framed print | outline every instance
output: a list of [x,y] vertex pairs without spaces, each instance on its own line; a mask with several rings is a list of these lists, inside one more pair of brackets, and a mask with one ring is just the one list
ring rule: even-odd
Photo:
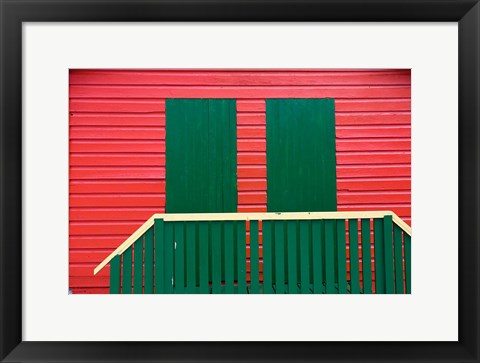
[[479,5],[476,1],[386,2],[216,2],[2,2],[1,188],[1,360],[5,362],[63,360],[97,361],[268,360],[415,360],[478,361],[478,91]]

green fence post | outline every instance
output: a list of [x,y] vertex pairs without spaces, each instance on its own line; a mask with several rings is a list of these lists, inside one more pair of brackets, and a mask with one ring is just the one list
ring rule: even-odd
[[225,248],[224,252],[225,280],[225,294],[234,294],[234,230],[232,221],[224,221],[224,238]]
[[154,219],[154,229],[155,258],[155,294],[161,294],[165,293],[165,277],[164,268],[165,270],[164,251],[165,246],[164,239],[164,223],[163,219]]
[[193,294],[197,292],[196,283],[196,272],[197,268],[196,263],[196,222],[185,222],[186,236],[186,293]]
[[297,274],[297,231],[298,221],[292,220],[287,220],[287,253],[288,285],[288,292],[291,294],[298,293],[298,284],[299,280]]
[[258,221],[252,220],[250,223],[250,292],[253,294],[259,294],[259,248],[258,237],[259,233],[258,226]]
[[310,234],[309,227],[309,221],[305,220],[299,220],[299,233],[300,255],[300,289],[302,294],[306,294],[310,293],[310,276],[309,241]]
[[370,219],[361,219],[361,231],[362,247],[363,281],[363,290],[364,294],[372,294],[372,280],[371,257],[371,251],[370,228]]
[[246,294],[246,221],[238,221],[237,224],[237,285],[239,294]]
[[350,263],[350,270],[351,292],[353,294],[360,294],[359,264],[358,247],[358,219],[349,219],[349,241]]
[[210,243],[209,234],[209,222],[200,222],[199,225],[199,273],[200,291],[202,294],[206,294],[210,292],[209,281],[209,247]]
[[274,239],[275,243],[274,247],[275,249],[275,285],[277,294],[284,294],[285,292],[285,248],[284,221],[274,221],[275,235]]
[[325,220],[325,266],[326,274],[325,278],[326,286],[326,293],[329,294],[337,293],[338,292],[335,288],[335,255],[334,251],[335,237],[335,229],[334,220]]
[[143,262],[144,236],[142,235],[135,241],[133,245],[134,249],[134,294],[143,294]]
[[131,245],[128,249],[123,252],[122,278],[122,294],[131,294],[132,292],[132,247]]
[[263,238],[263,281],[264,293],[269,294],[274,293],[273,289],[273,285],[272,274],[273,266],[272,259],[273,261],[272,250],[273,241],[272,230],[272,222],[267,220],[263,222],[262,226]]
[[403,266],[402,245],[402,230],[395,223],[394,228],[394,250],[395,272],[395,294],[404,294]]
[[344,294],[348,293],[347,280],[346,254],[346,226],[345,221],[345,219],[337,220],[337,253],[338,261],[337,265],[338,269],[338,291],[340,294]]
[[174,265],[175,269],[174,274],[174,290],[176,294],[183,294],[185,291],[185,230],[183,222],[174,222]]
[[144,290],[145,294],[153,294],[153,272],[154,274],[153,267],[153,258],[154,254],[153,247],[153,228],[149,228],[145,233],[145,272],[144,281],[145,285]]
[[221,222],[216,221],[212,223],[211,227],[212,251],[212,293],[221,293],[221,277],[222,273],[221,268],[221,233],[222,227]]
[[405,265],[406,292],[407,294],[411,294],[411,236],[407,234],[406,233],[404,237],[405,249]]
[[385,271],[384,248],[384,244],[383,240],[384,236],[384,231],[383,219],[375,218],[374,221],[374,238],[375,278],[375,290],[376,294],[383,294],[386,292],[385,279]]
[[395,292],[394,287],[394,276],[393,253],[393,246],[392,235],[393,229],[392,216],[388,215],[384,217],[384,248],[385,268],[386,294],[392,294]]

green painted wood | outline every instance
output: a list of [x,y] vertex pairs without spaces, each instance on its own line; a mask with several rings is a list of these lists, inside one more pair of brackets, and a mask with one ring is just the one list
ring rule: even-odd
[[171,294],[174,293],[174,222],[165,222],[164,226],[165,232],[165,267],[164,271],[165,285],[165,293]]
[[120,256],[116,254],[110,262],[110,294],[119,294],[120,292]]
[[319,294],[323,293],[324,280],[323,271],[323,232],[322,233],[323,225],[322,227],[323,221],[321,220],[312,220],[312,243],[313,265],[313,291],[315,294]]
[[262,221],[263,232],[263,281],[264,293],[269,294],[274,294],[273,285],[273,255],[272,251],[273,245],[273,235],[272,230],[273,226],[271,221]]
[[402,243],[402,231],[400,227],[394,224],[394,256],[395,278],[395,294],[403,294],[405,293],[404,289],[403,266]]
[[361,228],[362,250],[362,257],[363,279],[363,290],[364,294],[372,294],[372,280],[371,257],[371,250],[370,227],[370,219],[361,219]]
[[275,235],[274,239],[275,257],[275,292],[278,294],[283,294],[286,292],[285,285],[285,238],[284,221],[274,221],[274,229]]
[[349,240],[350,262],[350,270],[351,292],[353,294],[360,294],[359,264],[358,245],[358,219],[349,219]]
[[406,292],[407,294],[411,294],[411,236],[405,233],[404,236],[405,261],[405,278]]
[[165,246],[164,239],[164,223],[163,219],[155,219],[154,224],[155,263],[155,294],[165,294],[165,271],[164,250]]
[[347,276],[347,268],[346,261],[347,263],[346,254],[346,225],[345,220],[337,220],[336,224],[337,226],[337,255],[338,287],[338,291],[340,294],[344,294],[348,293]]
[[259,234],[258,221],[252,219],[250,222],[250,293],[255,294],[259,294],[259,247],[258,236]]
[[325,274],[326,293],[329,294],[338,293],[338,291],[335,287],[335,255],[334,251],[335,241],[335,220],[324,220],[325,228],[325,262],[326,276]]
[[131,294],[132,292],[132,248],[131,246],[121,255],[123,256],[122,271],[122,294]]
[[374,221],[374,244],[375,266],[375,288],[376,294],[385,294],[386,290],[385,279],[385,269],[384,248],[384,244],[383,240],[384,236],[383,225],[383,219],[377,217]]
[[143,266],[144,260],[143,262],[144,240],[144,236],[140,236],[133,244],[134,250],[134,294],[143,294]]
[[215,221],[211,223],[211,231],[212,253],[212,293],[221,293],[221,280],[222,276],[221,263],[222,255],[221,257],[222,226],[222,222]]
[[225,253],[224,257],[225,275],[225,293],[230,294],[234,294],[234,234],[233,221],[224,221],[224,231]]
[[386,294],[392,294],[395,292],[394,285],[394,275],[393,252],[393,238],[392,234],[393,230],[392,216],[384,216],[384,250],[385,270]]
[[154,260],[153,261],[154,256],[153,241],[153,228],[149,228],[145,233],[145,243],[144,262],[145,266],[144,267],[145,271],[144,280],[144,294],[153,294],[154,278],[154,268],[153,264]]
[[175,266],[174,275],[174,290],[176,294],[180,294],[185,293],[185,229],[184,222],[174,222],[174,268]]
[[166,213],[196,213],[237,212],[237,166],[236,157],[237,153],[236,122],[236,99],[166,99]]
[[193,294],[197,292],[196,275],[197,268],[196,257],[196,222],[185,222],[186,254],[186,271],[187,269],[186,278],[186,293]]
[[297,245],[298,221],[293,220],[289,220],[287,223],[287,252],[288,288],[289,294],[298,293],[298,289],[299,277],[297,273]]
[[305,220],[299,220],[299,233],[300,255],[300,289],[302,294],[310,293],[310,283],[309,279],[310,275],[309,247],[310,231],[309,221]]
[[247,272],[246,259],[246,221],[237,221],[237,278],[238,294],[246,294],[247,277],[246,270]]
[[336,211],[337,207],[335,136],[335,112],[333,99],[301,99],[290,98],[286,99],[266,99],[267,178],[267,208],[269,212],[306,211]]
[[199,276],[200,292],[203,294],[207,294],[210,292],[209,281],[209,222],[199,222]]

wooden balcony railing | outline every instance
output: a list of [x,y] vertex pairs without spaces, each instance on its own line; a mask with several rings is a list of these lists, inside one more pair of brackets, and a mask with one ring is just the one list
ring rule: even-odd
[[388,211],[370,211],[364,212],[243,213],[195,214],[155,214],[94,269],[94,275],[110,263],[110,292],[116,294],[228,293],[271,293],[275,294],[292,293],[363,294],[378,293],[411,293],[411,228],[395,214]]

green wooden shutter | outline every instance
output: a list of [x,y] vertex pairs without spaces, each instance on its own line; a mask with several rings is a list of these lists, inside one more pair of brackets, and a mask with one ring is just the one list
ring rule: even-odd
[[266,99],[267,154],[267,210],[275,212],[316,211],[337,211],[336,187],[335,122],[334,99]]
[[236,139],[236,101],[232,99],[166,99],[166,213],[190,213],[237,212]]

